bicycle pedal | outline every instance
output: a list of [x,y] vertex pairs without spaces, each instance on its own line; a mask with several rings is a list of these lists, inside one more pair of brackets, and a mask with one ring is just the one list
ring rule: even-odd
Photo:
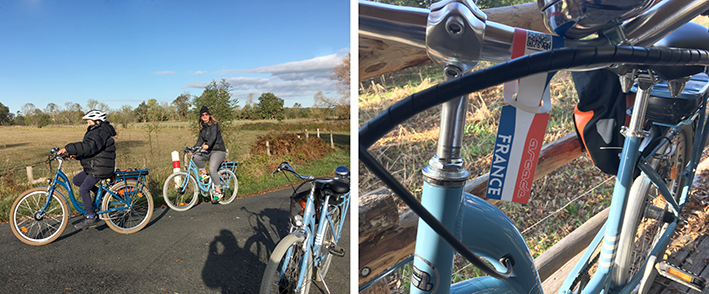
[[334,255],[340,257],[344,257],[345,253],[345,249],[337,245],[333,245],[329,247],[329,252]]
[[659,274],[667,278],[700,292],[704,289],[706,283],[705,279],[691,272],[669,263],[665,261],[656,264],[656,268]]

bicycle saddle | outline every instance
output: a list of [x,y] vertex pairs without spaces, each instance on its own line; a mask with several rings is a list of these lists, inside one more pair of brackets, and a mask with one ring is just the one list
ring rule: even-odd
[[350,187],[348,183],[342,182],[334,177],[329,179],[317,179],[315,182],[316,187],[321,190],[331,190],[337,194],[343,194],[349,192]]
[[[695,48],[709,51],[709,33],[708,28],[693,22],[689,22],[654,44],[653,47]],[[650,66],[659,76],[665,80],[671,80],[690,76],[705,71],[705,66]]]

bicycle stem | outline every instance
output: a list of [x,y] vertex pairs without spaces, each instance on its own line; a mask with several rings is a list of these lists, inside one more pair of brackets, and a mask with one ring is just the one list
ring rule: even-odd
[[[709,1],[701,0],[664,0],[634,19],[618,26],[608,28],[603,35],[592,39],[582,40],[564,40],[567,47],[621,45],[648,46],[656,42],[676,29],[679,24],[684,24],[709,9]],[[398,42],[420,49],[426,49],[426,19],[430,10],[420,8],[404,7],[359,1],[359,35],[367,37]],[[482,41],[482,59],[497,62],[502,62],[510,60],[514,33],[514,27],[492,21],[485,20],[484,37]],[[468,47],[466,50],[476,51],[477,49]],[[468,23],[475,20],[464,18]]]

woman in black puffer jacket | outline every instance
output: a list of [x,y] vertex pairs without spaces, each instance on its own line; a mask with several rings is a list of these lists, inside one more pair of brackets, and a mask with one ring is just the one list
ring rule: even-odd
[[[200,129],[197,142],[193,147],[201,147],[200,151],[194,155],[195,163],[202,173],[200,179],[207,175],[205,162],[209,160],[209,174],[215,183],[215,179],[219,179],[218,169],[221,163],[226,158],[226,150],[219,125],[211,114],[206,106],[203,106],[200,111],[199,128]],[[215,194],[211,202],[216,203],[221,199],[222,193],[221,189],[219,185],[217,180],[214,186]]]
[[113,175],[115,168],[116,147],[113,137],[117,134],[112,125],[106,119],[106,113],[98,110],[90,110],[82,119],[86,120],[88,128],[81,142],[69,143],[57,153],[60,155],[68,154],[73,158],[79,159],[84,170],[73,177],[73,183],[79,187],[79,192],[86,211],[86,216],[84,220],[75,226],[80,229],[84,229],[98,225],[98,219],[95,213],[90,191],[97,193],[98,189],[95,185],[102,179],[109,178]]

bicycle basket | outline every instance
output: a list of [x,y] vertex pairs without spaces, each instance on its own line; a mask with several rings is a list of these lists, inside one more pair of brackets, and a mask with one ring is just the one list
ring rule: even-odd
[[[307,203],[307,199],[309,195],[310,191],[308,190],[298,192],[294,192],[291,198],[290,213],[291,219],[297,215],[303,216],[305,207]],[[320,202],[321,200],[316,198],[314,203],[316,211],[315,218],[319,217]]]

